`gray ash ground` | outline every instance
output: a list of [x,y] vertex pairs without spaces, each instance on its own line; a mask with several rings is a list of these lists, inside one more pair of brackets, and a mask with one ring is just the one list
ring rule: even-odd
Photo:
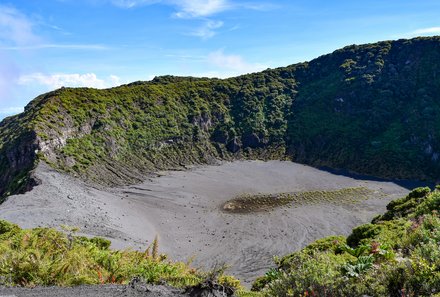
[[[388,201],[407,195],[408,190],[392,182],[355,178],[334,174],[296,163],[279,161],[237,161],[214,166],[203,166],[184,171],[161,172],[159,177],[148,179],[141,184],[111,189],[98,189],[85,184],[74,178],[57,172],[44,164],[39,165],[35,173],[43,182],[26,194],[12,196],[0,206],[0,218],[16,223],[25,228],[41,226],[57,227],[64,225],[80,227],[80,234],[106,237],[112,240],[114,248],[131,248],[143,250],[151,243],[155,236],[159,236],[160,252],[168,254],[171,260],[192,261],[192,266],[206,270],[224,263],[231,266],[227,273],[234,275],[248,285],[258,276],[262,275],[273,265],[273,255],[281,256],[297,250],[317,239],[331,235],[347,235],[353,227],[368,222],[376,215],[384,212]],[[300,203],[291,207],[281,207],[267,211],[244,215],[224,212],[221,206],[233,198],[245,194],[265,194],[316,191],[333,191],[345,188],[366,188],[371,195],[357,203]]]

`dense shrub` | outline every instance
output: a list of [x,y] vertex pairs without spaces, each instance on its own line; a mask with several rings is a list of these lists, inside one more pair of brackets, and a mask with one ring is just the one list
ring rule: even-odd
[[[162,257],[154,257],[143,252],[127,250],[119,251],[109,249],[110,242],[102,238],[93,238],[77,237],[60,232],[53,229],[39,228],[28,230],[21,229],[16,225],[0,220],[0,227],[3,235],[0,236],[0,282],[4,285],[12,285],[29,286],[42,285],[46,286],[55,285],[69,286],[81,284],[126,283],[137,275],[150,283],[155,283],[164,281],[177,286],[195,285],[203,280],[204,275],[183,263],[167,261]],[[227,279],[228,283],[232,283],[234,279]]]
[[[267,296],[387,296],[395,297],[432,296],[440,295],[440,235],[439,200],[440,194],[437,190],[433,192],[426,188],[417,188],[404,198],[391,202],[387,214],[375,219],[373,223],[360,226],[354,229],[346,241],[349,245],[345,244],[343,238],[338,238],[338,246],[333,238],[319,240],[300,251],[284,257],[276,261],[279,266],[276,276],[271,278],[267,275],[257,280],[252,289],[262,292]],[[414,201],[420,202],[414,207],[410,206],[411,211],[395,212],[401,206],[405,206]]]
[[357,246],[363,239],[372,238],[381,233],[381,226],[376,224],[365,224],[358,227],[354,228],[352,232],[347,238],[347,244],[353,247]]

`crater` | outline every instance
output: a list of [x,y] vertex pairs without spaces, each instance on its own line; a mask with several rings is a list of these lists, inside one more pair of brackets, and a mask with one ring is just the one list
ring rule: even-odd
[[118,249],[129,248],[144,250],[158,234],[160,239],[160,252],[168,255],[171,259],[181,261],[192,261],[193,266],[207,270],[219,263],[231,265],[228,272],[248,284],[274,266],[273,255],[285,255],[301,248],[317,239],[332,235],[348,235],[355,226],[369,222],[376,215],[384,212],[389,201],[407,195],[408,189],[394,182],[334,173],[287,161],[233,161],[210,166],[199,166],[183,171],[171,171],[163,172],[136,185],[107,189],[90,186],[70,176],[60,173],[41,162],[35,170],[35,177],[41,179],[42,183],[23,195],[12,196],[0,207],[0,217],[26,228],[42,226],[55,227],[64,225],[80,227],[80,235],[103,236],[112,241],[112,248]]

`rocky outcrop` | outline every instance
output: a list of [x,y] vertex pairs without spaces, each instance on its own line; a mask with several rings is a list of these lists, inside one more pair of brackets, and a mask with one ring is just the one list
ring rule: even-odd
[[226,146],[226,147],[230,152],[235,153],[239,152],[242,147],[242,145],[238,137],[235,137],[229,141]]
[[38,144],[36,135],[34,131],[23,131],[14,139],[4,145],[0,151],[0,202],[7,196],[14,193],[22,193],[29,190],[39,182],[31,176],[30,172],[34,167],[37,159],[36,154],[38,150]]
[[255,133],[249,133],[251,134],[246,134],[242,136],[241,141],[243,145],[243,147],[258,148],[260,148],[264,146],[265,144],[262,140],[260,136]]

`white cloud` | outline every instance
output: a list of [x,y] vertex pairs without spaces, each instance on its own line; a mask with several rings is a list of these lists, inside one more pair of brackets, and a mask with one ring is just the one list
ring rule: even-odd
[[142,5],[147,5],[162,2],[161,0],[111,0],[112,3],[117,6],[124,8],[131,8]]
[[67,44],[43,43],[43,40],[33,32],[34,24],[29,18],[15,8],[7,6],[0,5],[0,50],[22,50],[55,49],[65,49],[88,50],[101,50],[108,49],[108,47],[97,44]]
[[32,29],[33,25],[31,21],[24,15],[17,10],[11,7],[0,5],[0,44],[13,45],[26,45],[34,43],[39,41],[39,38],[34,34]]
[[63,86],[68,87],[82,87],[101,88],[105,88],[115,86],[121,84],[120,78],[114,75],[112,75],[105,79],[101,79],[97,77],[95,73],[77,74],[53,74],[49,75],[41,73],[34,73],[21,76],[18,81],[19,85],[37,84],[44,85],[52,89],[59,88]]
[[109,76],[109,80],[108,84],[112,87],[113,86],[118,86],[124,83],[126,83],[125,81],[123,82],[120,77],[119,77],[115,75],[111,75]]
[[412,34],[418,35],[433,34],[440,34],[440,27],[432,27],[428,28],[424,28],[413,31]]
[[221,12],[228,10],[241,8],[255,10],[264,11],[277,8],[280,6],[269,3],[258,3],[252,2],[236,3],[232,0],[110,0],[114,5],[125,8],[133,8],[138,6],[155,4],[159,3],[174,6],[179,10],[173,15],[180,18],[191,18],[208,17]]
[[207,57],[207,61],[211,64],[216,66],[222,69],[226,69],[227,70],[232,71],[231,75],[235,75],[248,73],[255,72],[263,70],[267,68],[267,66],[257,63],[247,63],[241,56],[237,55],[229,55],[225,54],[223,50],[219,50],[209,54]]
[[189,34],[195,36],[202,38],[203,39],[208,39],[214,36],[216,33],[215,29],[219,29],[223,26],[223,22],[221,21],[217,21],[209,20],[205,22],[205,24]]
[[176,11],[173,15],[174,17],[182,19],[202,19],[206,21],[204,25],[189,33],[189,35],[196,36],[205,39],[211,38],[216,34],[215,30],[223,26],[223,21],[215,21],[207,18],[228,10],[238,9],[265,10],[276,8],[276,6],[270,4],[249,2],[241,3],[236,3],[232,0],[110,0],[114,5],[125,8],[133,8],[138,6],[156,4],[168,5],[175,7]]
[[405,37],[409,37],[424,36],[440,35],[440,27],[430,27],[426,28],[421,28],[410,32],[406,34],[404,34]]
[[20,113],[24,111],[24,107],[9,107],[5,108],[0,108],[0,114],[3,115],[11,115]]
[[158,3],[175,7],[176,11],[173,15],[174,17],[184,19],[202,19],[206,22],[202,26],[192,31],[188,35],[196,36],[205,39],[213,37],[216,33],[215,29],[217,29],[223,26],[223,22],[207,19],[207,17],[238,6],[234,5],[228,0],[111,0],[111,3],[119,7],[126,8],[133,8],[138,6],[156,4]]
[[171,5],[177,7],[178,11],[174,14],[176,17],[183,18],[206,17],[223,11],[231,8],[234,6],[227,0],[111,0],[111,3],[119,7],[126,8],[133,8],[138,6],[155,4],[160,3],[167,5]]
[[170,2],[174,3],[179,9],[179,11],[175,13],[175,16],[179,18],[184,18],[205,17],[213,15],[224,11],[233,8],[233,5],[229,1],[225,0],[175,0]]

